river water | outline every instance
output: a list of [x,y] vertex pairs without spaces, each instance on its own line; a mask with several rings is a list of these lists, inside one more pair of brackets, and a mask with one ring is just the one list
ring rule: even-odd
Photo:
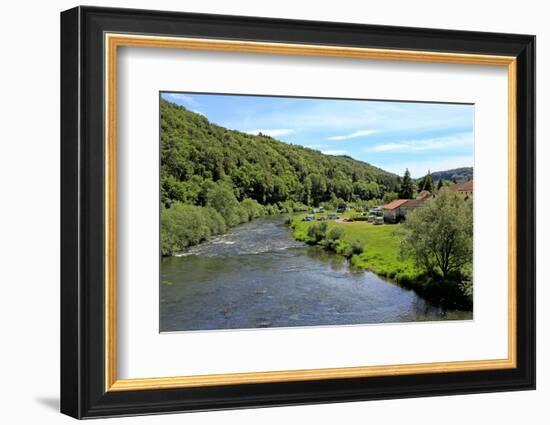
[[421,298],[413,291],[404,289],[369,272],[353,269],[342,257],[294,240],[281,217],[270,217],[255,220],[232,229],[229,233],[192,248],[180,256],[163,258],[161,265],[160,310],[160,327],[162,332],[177,331],[325,325],[341,325],[472,319],[472,312],[446,311]]

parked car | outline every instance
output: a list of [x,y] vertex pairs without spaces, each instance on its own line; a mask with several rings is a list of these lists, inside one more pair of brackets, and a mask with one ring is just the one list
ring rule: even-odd
[[369,216],[368,215],[367,221],[371,223],[375,222],[375,218],[377,218],[373,215]]
[[315,218],[315,216],[311,214],[309,214],[304,217],[303,221],[313,221]]
[[376,217],[374,223],[376,225],[384,224],[384,218],[382,217]]
[[336,219],[338,218],[337,214],[331,213],[330,212],[327,216],[328,219],[331,220]]
[[380,207],[373,207],[369,212],[370,216],[371,215],[379,216],[383,214],[383,209]]

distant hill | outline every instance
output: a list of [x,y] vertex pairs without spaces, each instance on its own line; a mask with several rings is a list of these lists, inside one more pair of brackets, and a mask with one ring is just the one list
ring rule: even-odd
[[473,167],[464,167],[448,170],[442,171],[432,172],[432,180],[437,181],[442,180],[455,181],[458,183],[466,181],[473,179]]
[[337,199],[347,201],[379,199],[386,193],[396,191],[399,187],[399,176],[367,163],[345,156],[331,156],[312,149],[279,141],[266,135],[252,135],[222,127],[209,122],[207,118],[163,99],[160,104],[161,120],[161,196],[163,204],[168,207],[175,202],[200,206],[208,204],[208,192],[214,187],[221,185],[233,191],[238,203],[250,198],[262,205],[274,205],[287,201],[300,202],[306,205],[317,205],[322,202]]

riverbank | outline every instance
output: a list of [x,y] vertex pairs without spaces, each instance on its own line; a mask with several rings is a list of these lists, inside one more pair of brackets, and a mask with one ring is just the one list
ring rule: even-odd
[[[433,276],[429,276],[416,266],[411,259],[403,258],[400,254],[401,238],[398,231],[400,224],[376,224],[365,221],[357,221],[345,222],[333,220],[319,221],[302,221],[306,214],[295,214],[289,222],[294,238],[312,245],[320,245],[331,251],[349,258],[351,265],[361,269],[370,271],[405,288],[414,290],[418,294],[433,303],[446,308],[456,308],[468,311],[472,310],[472,300],[464,297],[456,280],[442,281]],[[320,223],[326,223],[324,234],[333,239],[335,234],[339,236],[337,241],[332,240],[327,243],[325,238],[320,237],[309,229],[313,226],[320,226]],[[352,217],[351,213],[343,213],[341,217]]]
[[248,198],[238,202],[232,193],[225,188],[218,188],[209,194],[212,198],[206,206],[187,204],[180,202],[175,202],[168,208],[161,203],[160,222],[161,228],[160,237],[161,253],[163,257],[172,256],[182,252],[191,247],[206,242],[211,238],[222,235],[234,227],[262,217],[306,211],[308,207],[300,203],[292,202],[286,202],[275,205],[262,205],[252,199]]
[[270,216],[259,218],[230,229],[224,234],[190,248],[181,256],[164,257],[161,261],[160,308],[160,332],[201,330],[242,329],[306,326],[325,326],[453,320],[471,320],[472,314],[468,312],[444,309],[420,297],[417,293],[393,284],[373,273],[353,267],[341,256],[296,240],[287,227],[283,216]]

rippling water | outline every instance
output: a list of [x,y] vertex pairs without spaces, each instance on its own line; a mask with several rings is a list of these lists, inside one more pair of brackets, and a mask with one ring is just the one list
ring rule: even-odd
[[179,256],[162,259],[161,269],[161,331],[177,331],[325,325],[363,324],[460,319],[472,319],[472,312],[445,311],[421,298],[412,291],[401,288],[371,273],[350,268],[345,260],[338,256],[293,240],[281,217],[270,217],[256,220],[233,229],[229,233],[192,248]]

